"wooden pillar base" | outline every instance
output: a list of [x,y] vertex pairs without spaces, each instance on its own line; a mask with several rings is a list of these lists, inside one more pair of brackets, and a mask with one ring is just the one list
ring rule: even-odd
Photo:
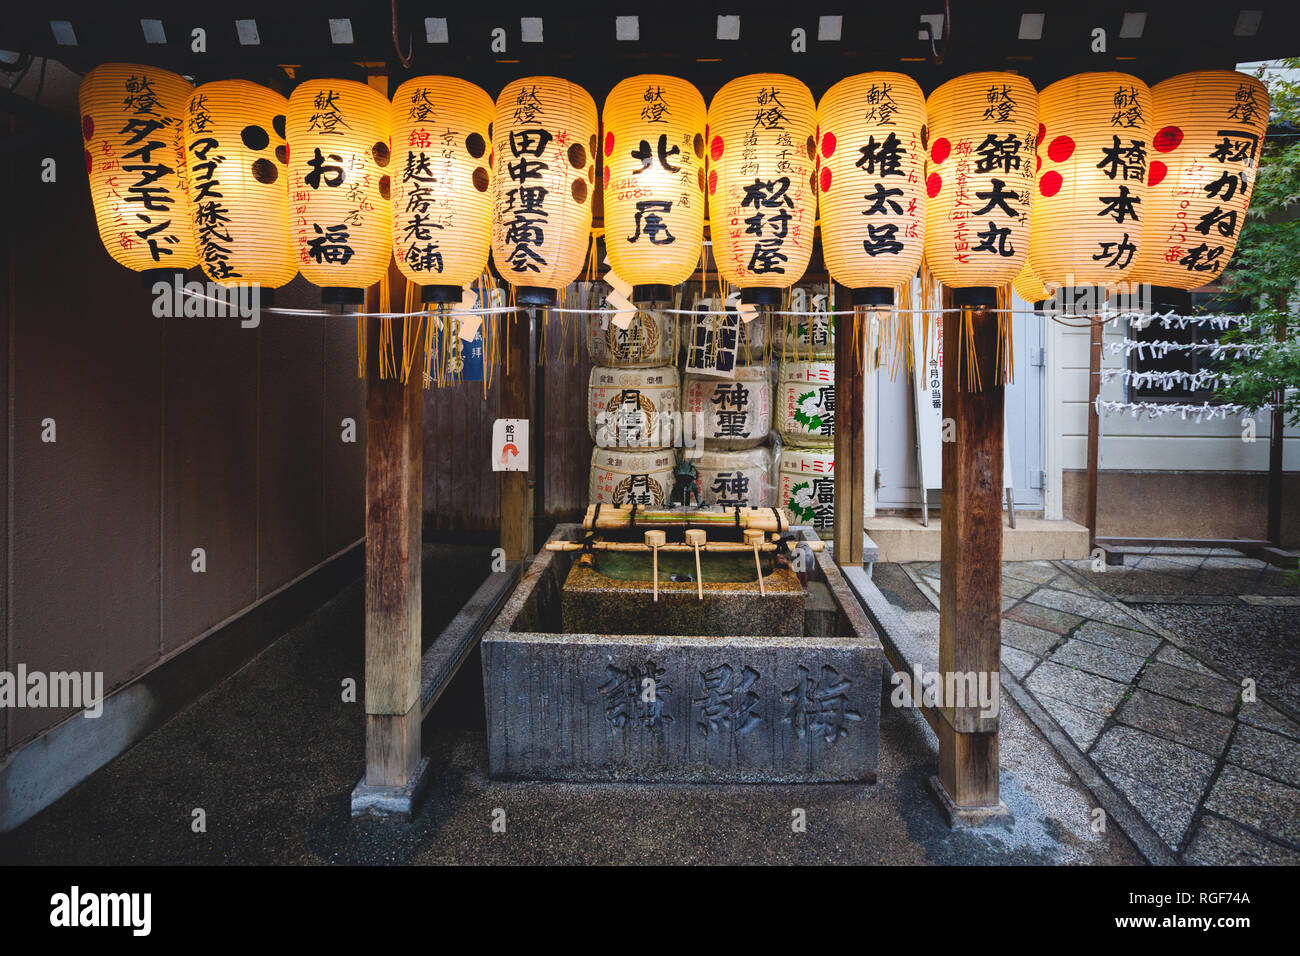
[[956,804],[948,793],[938,776],[931,776],[929,780],[930,788],[935,795],[946,822],[953,829],[964,829],[1011,822],[1014,818],[1006,805],[1000,801],[993,805],[966,807]]

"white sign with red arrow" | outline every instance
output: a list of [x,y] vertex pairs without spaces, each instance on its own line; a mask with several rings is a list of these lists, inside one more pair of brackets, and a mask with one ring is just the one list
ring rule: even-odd
[[492,453],[492,466],[494,471],[527,471],[529,466],[529,421],[525,419],[496,419],[493,428]]

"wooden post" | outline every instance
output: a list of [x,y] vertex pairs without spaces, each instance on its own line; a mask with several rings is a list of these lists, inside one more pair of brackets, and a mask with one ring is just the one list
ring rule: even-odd
[[[974,339],[982,389],[974,392],[964,385],[965,363],[961,314],[944,312],[943,405],[945,441],[942,452],[941,586],[939,670],[947,687],[949,674],[972,675],[991,689],[1000,670],[1001,604],[1003,420],[1004,387],[995,381],[998,315],[984,309],[973,313]],[[939,775],[931,782],[953,826],[968,826],[1005,813],[998,791],[998,721],[968,697],[961,708],[948,698],[938,710]],[[952,293],[944,290],[944,309],[954,309]]]
[[[532,323],[528,312],[523,310],[503,315],[500,326],[503,381],[499,416],[503,418],[529,419]],[[500,544],[508,561],[521,561],[533,552],[533,500],[528,472],[499,472],[500,490]],[[535,449],[541,437],[537,433],[542,423],[530,421],[530,443]],[[530,469],[536,469],[536,457],[530,454]]]
[[1089,533],[1089,550],[1094,549],[1097,532],[1097,521],[1100,420],[1096,405],[1100,389],[1100,382],[1102,351],[1102,324],[1094,319],[1090,326],[1088,404],[1087,470],[1086,475],[1086,523]]
[[[835,504],[833,533],[835,561],[842,566],[861,566],[863,561],[865,453],[864,402],[864,374],[866,327],[870,314],[866,312],[856,336],[854,318],[841,316],[836,319],[835,358],[836,394],[835,449]],[[843,299],[852,302],[851,295],[842,295]]]
[[[1284,415],[1280,405],[1285,396],[1279,391],[1273,397],[1275,406],[1271,413],[1267,513],[1267,538],[1274,547],[1280,548],[1282,544],[1282,501],[1283,481]],[[1285,311],[1287,304],[1284,300],[1280,305],[1283,312],[1277,323],[1276,337],[1278,341],[1285,341],[1287,329]]]
[[[353,814],[359,811],[359,794],[387,790],[406,810],[392,811],[392,804],[369,802],[368,811],[410,816],[427,763],[422,760],[420,731],[422,456],[423,365],[417,358],[407,384],[400,381],[402,319],[392,320],[399,377],[382,379],[379,351],[380,319],[369,319],[367,325],[366,405],[367,423],[366,472],[365,629],[366,773],[353,798]],[[376,288],[367,292],[366,311],[402,310],[404,286],[400,273],[393,267],[390,273],[392,301],[381,304]],[[422,337],[416,334],[414,348],[423,355]]]

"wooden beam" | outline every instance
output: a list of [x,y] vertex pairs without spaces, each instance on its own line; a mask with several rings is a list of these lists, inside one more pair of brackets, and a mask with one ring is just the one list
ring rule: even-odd
[[835,444],[835,504],[833,534],[835,561],[842,566],[861,566],[863,560],[865,437],[864,406],[864,371],[866,322],[858,323],[841,317],[837,324],[835,351],[836,398]]
[[[942,504],[939,672],[946,675],[974,675],[991,688],[1000,671],[1001,609],[1003,418],[1004,388],[994,380],[999,316],[993,311],[972,312],[975,351],[982,389],[974,391],[963,382],[967,366],[961,313],[944,312],[943,395],[944,430],[954,439],[943,443],[942,458],[943,492]],[[961,708],[948,698],[939,709],[940,734],[939,783],[958,810],[998,807],[997,717],[983,714],[977,702],[968,699]],[[954,309],[951,292],[944,290],[944,310]]]
[[[365,574],[365,705],[367,716],[367,784],[371,786],[403,786],[416,772],[420,762],[420,676],[422,621],[421,592],[422,442],[423,375],[418,359],[406,385],[398,378],[381,379],[379,348],[380,321],[372,318],[367,325],[366,569]],[[404,283],[394,267],[390,270],[391,302],[381,303],[376,289],[367,293],[367,311],[400,310],[404,302]],[[402,319],[393,319],[393,337],[399,348],[403,338]],[[423,354],[422,336],[414,335],[416,355]],[[396,356],[399,372],[403,358]]]
[[[518,311],[503,315],[500,324],[501,354],[504,358],[500,418],[530,419],[532,322],[528,311]],[[499,476],[500,500],[500,544],[508,561],[521,561],[533,552],[533,497],[529,475],[524,472],[500,472]],[[530,420],[530,443],[535,449],[540,437],[536,433],[540,424]],[[530,469],[536,467],[536,458],[530,454]]]

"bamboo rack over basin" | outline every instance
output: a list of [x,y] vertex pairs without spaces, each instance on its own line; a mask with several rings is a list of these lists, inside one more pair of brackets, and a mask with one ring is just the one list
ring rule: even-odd
[[751,529],[779,533],[788,531],[792,523],[790,514],[782,508],[697,509],[634,509],[630,506],[590,505],[583,519],[584,530],[611,530],[632,528],[677,527],[709,527]]
[[[641,542],[620,542],[592,541],[589,546],[594,550],[622,552],[649,552],[653,548]],[[717,553],[752,553],[754,546],[749,544],[730,542],[707,542],[699,546],[701,551]],[[581,542],[561,541],[551,540],[544,545],[546,550],[556,552],[581,551],[585,548]],[[690,553],[695,550],[693,545],[680,543],[667,543],[657,547],[660,552]],[[800,546],[804,546],[815,552],[823,551],[825,542],[819,540],[800,542]],[[770,542],[757,546],[760,551],[768,553],[778,550],[778,544]]]

